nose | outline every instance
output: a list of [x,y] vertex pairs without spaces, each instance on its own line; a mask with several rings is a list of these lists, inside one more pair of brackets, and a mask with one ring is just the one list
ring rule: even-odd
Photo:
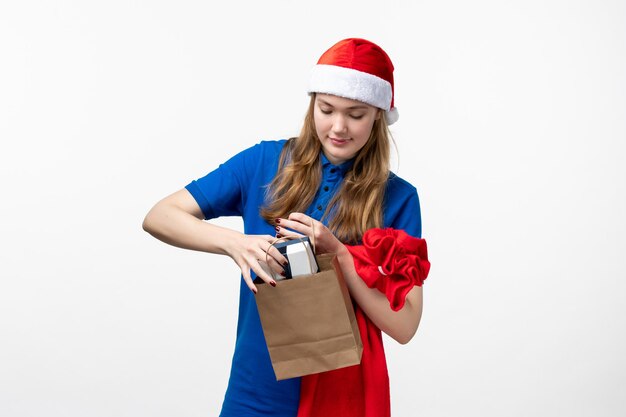
[[343,114],[337,113],[339,114],[336,114],[333,120],[332,131],[335,133],[345,133],[347,130],[347,122],[345,117]]

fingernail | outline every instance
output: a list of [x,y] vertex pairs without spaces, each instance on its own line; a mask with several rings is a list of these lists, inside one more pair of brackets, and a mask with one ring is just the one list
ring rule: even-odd
[[257,294],[257,290],[256,289],[252,289],[252,292],[256,295]]
[[281,276],[286,277],[286,273],[283,271],[281,271],[280,274]]
[[275,223],[278,223],[276,224],[280,223],[280,219],[278,217],[276,220],[275,218]]
[[275,229],[277,232],[280,231],[280,226],[276,226]]
[[282,238],[283,236],[279,233],[277,233],[276,236],[278,238]]
[[276,287],[276,285],[277,285],[275,281],[271,281],[270,284],[271,285],[274,287]]

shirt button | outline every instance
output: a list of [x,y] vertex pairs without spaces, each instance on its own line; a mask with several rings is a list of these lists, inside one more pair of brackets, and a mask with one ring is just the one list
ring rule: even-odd
[[323,208],[322,205],[318,205],[317,208],[320,212]]
[[329,189],[329,187],[328,186],[324,186],[323,190],[326,191],[330,190]]

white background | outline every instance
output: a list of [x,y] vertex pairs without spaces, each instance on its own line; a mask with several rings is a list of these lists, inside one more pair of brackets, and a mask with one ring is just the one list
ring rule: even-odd
[[[626,4],[622,1],[356,1],[171,2],[153,1],[4,1],[0,7],[0,415],[4,417],[43,416],[215,416],[219,411],[227,381],[235,334],[239,282],[236,266],[227,258],[177,249],[158,242],[140,229],[144,215],[156,201],[206,173],[233,154],[263,139],[285,138],[298,133],[308,101],[305,90],[309,70],[323,51],[343,37],[364,37],[381,44],[396,65],[396,103],[402,117],[392,128],[401,156],[394,169],[418,188],[422,202],[424,238],[428,239],[432,271],[425,285],[425,312],[417,336],[405,347],[386,339],[394,416],[618,416],[626,414],[625,270]],[[240,227],[238,220],[223,220],[221,224]]]

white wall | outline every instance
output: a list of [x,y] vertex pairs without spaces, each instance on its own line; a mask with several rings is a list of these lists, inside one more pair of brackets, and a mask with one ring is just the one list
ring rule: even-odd
[[[201,176],[234,153],[261,140],[297,134],[308,99],[304,92],[309,68],[334,41],[353,36],[369,38],[387,49],[396,66],[396,102],[402,118],[393,128],[400,152],[399,174],[418,186],[422,203],[424,232],[433,266],[425,287],[425,312],[418,335],[407,347],[387,342],[394,416],[613,416],[626,414],[625,307],[625,264],[626,6],[622,1],[548,1],[302,2],[28,1],[2,2],[0,13],[0,416],[217,416],[226,384],[234,340],[239,284],[237,270],[229,259],[167,247],[140,230],[143,216],[157,200]],[[240,227],[238,220],[220,223]]]

